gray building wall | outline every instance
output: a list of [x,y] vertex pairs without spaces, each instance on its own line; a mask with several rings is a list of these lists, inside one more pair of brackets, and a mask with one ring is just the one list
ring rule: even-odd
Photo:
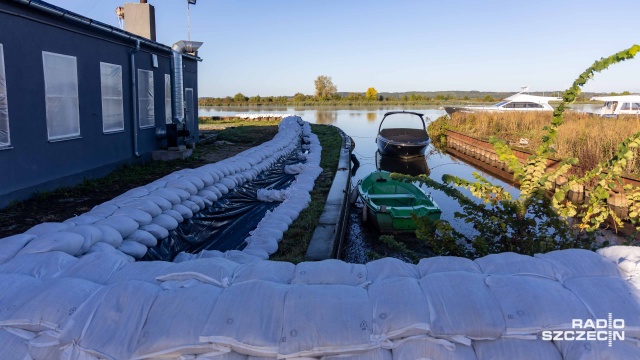
[[[37,191],[45,191],[80,182],[85,178],[104,176],[122,164],[149,161],[151,152],[167,144],[156,139],[154,129],[165,126],[165,74],[170,74],[170,51],[143,45],[135,57],[136,69],[153,70],[154,78],[155,127],[137,130],[139,158],[134,155],[133,136],[133,118],[130,55],[136,43],[90,27],[53,17],[35,9],[16,3],[0,2],[0,42],[3,46],[4,52],[11,144],[10,148],[0,150],[0,209],[12,201],[24,199]],[[52,142],[48,140],[46,118],[45,88],[42,51],[76,57],[77,65],[80,126],[80,138]],[[122,65],[124,131],[107,134],[103,133],[100,62]],[[197,60],[184,57],[185,71],[184,88],[194,88],[195,109],[197,109]],[[158,67],[152,67],[152,53],[157,55]]]

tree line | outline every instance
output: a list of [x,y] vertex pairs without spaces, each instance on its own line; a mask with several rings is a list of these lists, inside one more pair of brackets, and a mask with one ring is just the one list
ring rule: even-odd
[[[364,92],[338,92],[337,86],[333,83],[331,77],[324,75],[320,75],[314,81],[315,93],[311,96],[299,92],[291,96],[267,96],[263,97],[259,95],[249,97],[239,92],[233,96],[219,97],[200,97],[199,106],[264,105],[318,105],[323,104],[330,105],[334,104],[349,105],[384,104],[404,105],[427,104],[456,103],[495,103],[514,93],[502,92],[458,91],[426,92],[382,93],[377,91],[374,87],[370,87]],[[575,100],[579,102],[587,102],[592,96],[603,95],[628,95],[628,90],[619,94],[615,93],[606,94],[598,93],[583,93]],[[557,92],[532,92],[532,95],[556,96]]]

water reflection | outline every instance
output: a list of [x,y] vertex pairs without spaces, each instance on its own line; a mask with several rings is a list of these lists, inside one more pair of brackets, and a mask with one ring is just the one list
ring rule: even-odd
[[425,157],[421,156],[407,159],[384,155],[377,151],[376,154],[376,164],[378,169],[393,172],[414,176],[423,175],[429,175],[430,171]]
[[316,112],[316,124],[331,125],[335,124],[337,120],[337,113],[333,110],[317,109]]
[[367,112],[366,115],[367,121],[370,122],[375,122],[377,119],[377,113],[375,112]]

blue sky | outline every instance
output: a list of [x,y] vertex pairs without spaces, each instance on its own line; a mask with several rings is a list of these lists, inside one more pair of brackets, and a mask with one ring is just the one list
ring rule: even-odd
[[[382,92],[457,90],[517,91],[525,84],[533,91],[563,90],[595,60],[640,43],[639,0],[594,1],[590,0],[485,1],[381,0],[199,0],[191,9],[191,39],[205,42],[198,55],[203,58],[199,71],[199,95],[217,97],[232,96],[239,92],[249,96],[293,95],[297,92],[314,94],[313,81],[320,75],[330,76],[340,92],[364,92],[370,86]],[[169,45],[187,37],[187,0],[148,0],[156,9],[157,41]],[[625,91],[640,92],[640,57],[613,67],[598,75],[584,87],[584,91],[620,92]],[[53,4],[117,27],[116,7],[124,4],[125,0],[48,0]]]

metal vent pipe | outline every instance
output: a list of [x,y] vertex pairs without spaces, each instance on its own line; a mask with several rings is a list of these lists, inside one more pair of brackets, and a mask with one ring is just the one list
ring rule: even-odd
[[185,46],[184,42],[177,42],[172,46],[171,69],[171,86],[172,94],[171,98],[173,117],[173,123],[183,123],[184,119],[183,71],[182,56]]

